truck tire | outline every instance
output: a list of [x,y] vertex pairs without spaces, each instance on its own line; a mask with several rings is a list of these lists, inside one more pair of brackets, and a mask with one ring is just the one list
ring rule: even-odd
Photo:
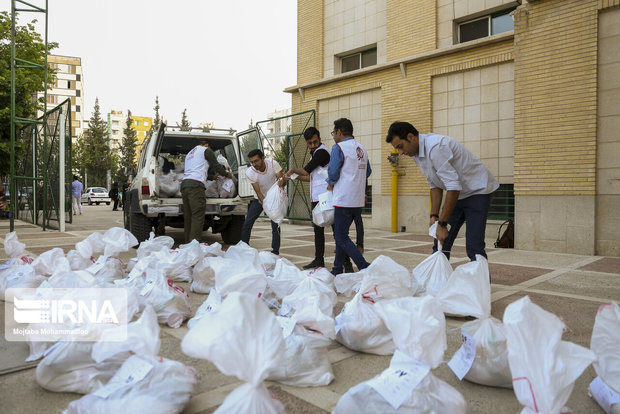
[[131,217],[129,212],[129,208],[123,208],[123,214],[124,228],[127,230],[131,231],[130,222],[131,221],[130,219]]
[[146,217],[139,213],[131,213],[130,218],[129,227],[130,225],[130,231],[136,238],[139,243],[149,238],[149,234],[152,228],[150,220]]
[[244,216],[238,216],[234,215],[231,219],[227,227],[221,233],[222,238],[225,243],[229,245],[236,245],[241,239],[241,234],[243,225],[245,218]]

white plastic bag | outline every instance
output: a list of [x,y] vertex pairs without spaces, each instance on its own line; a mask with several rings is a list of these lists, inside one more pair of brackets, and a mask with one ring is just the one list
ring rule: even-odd
[[267,281],[264,269],[262,265],[258,251],[241,242],[236,245],[229,247],[224,257],[215,257],[208,262],[215,273],[215,287],[222,297],[226,297],[230,292],[243,292],[260,297],[266,289]]
[[340,314],[336,317],[335,322],[336,337],[337,341],[350,349],[362,352],[380,355],[390,355],[394,353],[395,348],[390,331],[388,330],[383,321],[376,312],[372,303],[365,301],[359,293],[354,296],[352,300],[346,303]]
[[85,239],[75,244],[76,249],[83,258],[89,259],[98,255],[104,252],[105,245],[103,241],[103,236],[100,232],[95,232],[90,235]]
[[[450,276],[453,270],[447,258],[443,253],[441,244],[438,244],[438,251],[432,254],[412,270],[412,274],[417,284],[417,290],[414,292],[416,296],[421,296],[425,294],[429,294],[435,296],[439,292]],[[436,238],[437,221],[429,229],[429,236]]]
[[158,357],[133,355],[127,359],[106,385],[87,395],[78,400],[71,402],[63,414],[99,414],[122,413],[141,413],[148,409],[148,414],[165,414],[181,412],[190,399],[193,392],[200,379],[199,375],[193,368],[186,366],[179,362]]
[[288,196],[285,190],[276,183],[270,189],[265,196],[262,204],[265,213],[270,219],[272,221],[278,224],[281,224],[287,212],[288,206]]
[[132,233],[123,228],[117,227],[113,227],[104,233],[102,240],[104,244],[104,255],[110,257],[117,257],[120,253],[128,251],[132,247],[138,245],[138,241]]
[[362,279],[359,290],[350,302],[346,304],[342,311],[336,318],[336,339],[342,344],[351,349],[363,352],[385,355],[393,354],[395,347],[391,333],[377,313],[374,305],[380,300],[409,296],[413,293],[413,281],[408,270],[395,262],[391,258],[382,255],[375,259],[368,268],[364,269]]
[[[275,371],[269,375],[267,379],[279,382],[283,384],[300,387],[317,386],[325,386],[330,384],[334,377],[328,357],[327,347],[331,344],[330,340],[321,334],[307,329],[298,325],[294,326],[292,332],[288,330],[284,324],[282,333],[284,337],[286,348],[282,360]],[[295,324],[295,319],[281,317],[277,320]]]
[[334,225],[334,216],[335,210],[333,209],[323,210],[320,204],[317,204],[313,210],[312,215],[314,224],[320,227],[328,227]]
[[145,302],[154,308],[157,314],[160,323],[164,323],[173,328],[178,328],[182,323],[186,319],[191,315],[191,307],[189,297],[182,287],[175,285],[171,280],[166,278],[160,270],[149,268],[146,271],[146,278],[139,292],[140,295],[144,297]]
[[222,298],[216,290],[212,287],[207,298],[201,305],[197,310],[195,315],[188,321],[187,325],[189,329],[192,329],[197,323],[200,319],[211,313],[218,311],[220,307],[222,302]]
[[201,245],[198,241],[193,240],[190,243],[182,245],[177,249],[169,250],[162,250],[151,253],[151,257],[154,258],[157,268],[163,272],[166,276],[174,281],[187,282],[191,282],[191,267],[195,265],[203,256]]
[[105,283],[111,283],[117,280],[125,278],[124,266],[121,260],[116,257],[108,257],[104,255],[98,258],[92,265],[84,270],[96,276],[99,281]]
[[274,292],[280,298],[290,295],[304,278],[305,276],[301,270],[286,258],[281,259],[276,261],[273,271],[273,276],[268,278],[267,282],[269,286]]
[[455,354],[448,364],[458,378],[484,385],[511,388],[512,384],[512,377],[510,372],[504,327],[501,321],[491,316],[491,290],[489,280],[488,264],[485,258],[478,255],[477,260],[457,267],[437,297],[439,302],[446,313],[450,314],[474,316],[479,319],[462,324],[461,330],[463,341],[463,345]]
[[137,321],[127,325],[127,340],[120,342],[115,335],[116,328],[103,331],[99,341],[95,343],[91,342],[63,341],[56,344],[46,352],[44,357],[38,365],[36,371],[36,381],[41,387],[54,392],[71,392],[86,394],[103,386],[115,373],[132,353],[154,356],[158,354],[160,345],[159,328],[155,312],[148,306]]
[[233,375],[246,382],[228,395],[216,413],[230,413],[259,414],[284,413],[283,405],[271,397],[263,382],[270,374],[276,370],[285,351],[285,346],[280,325],[266,305],[256,296],[233,292],[224,299],[218,312],[205,316],[186,334],[181,344],[183,352],[192,357],[206,359],[212,362],[225,375]]
[[159,194],[163,197],[178,197],[182,180],[183,179],[179,180],[178,174],[172,171],[167,174],[159,173]]
[[161,236],[155,237],[154,231],[149,233],[149,239],[142,241],[139,246],[137,250],[137,258],[141,259],[150,255],[151,253],[159,251],[166,251],[172,248],[174,244],[174,239],[168,236]]
[[213,257],[205,257],[195,265],[192,271],[192,283],[190,287],[190,291],[197,293],[205,294],[209,292],[211,288],[213,288],[215,284],[215,272],[209,263],[213,260]]
[[34,260],[32,264],[37,274],[47,276],[51,275],[55,269],[57,260],[64,258],[64,251],[60,248],[54,248],[41,254],[36,258]]
[[267,276],[271,277],[274,276],[275,268],[278,261],[283,258],[270,252],[266,251],[259,251],[259,257]]
[[18,264],[10,267],[1,271],[0,272],[0,300],[6,300],[5,295],[6,290],[10,288],[36,288],[42,284],[46,279],[46,277],[36,274],[33,266],[29,264],[22,265]]
[[217,182],[213,180],[208,180],[206,183],[205,190],[205,194],[207,198],[218,198],[219,196],[217,184]]
[[476,255],[476,260],[459,266],[454,271],[437,296],[439,302],[447,315],[464,316],[472,316],[476,318],[480,318],[490,315],[491,308],[490,293],[490,283],[488,265],[487,259],[480,255]]
[[506,333],[510,368],[513,378],[513,387],[518,400],[524,407],[521,414],[541,413],[556,414],[560,413],[571,394],[575,382],[582,373],[596,358],[593,352],[579,345],[561,340],[564,325],[558,317],[544,310],[535,304],[526,296],[512,303],[506,308],[503,319]]
[[94,263],[94,259],[88,258],[83,257],[77,250],[73,249],[67,253],[67,258],[70,264],[72,270],[84,270],[90,266]]
[[596,355],[597,359],[593,365],[598,376],[590,385],[590,390],[596,400],[607,413],[615,414],[620,412],[620,355],[619,351],[620,337],[620,308],[616,302],[610,302],[600,306],[596,316],[591,341],[591,349]]
[[202,253],[203,257],[213,257],[220,256],[218,257],[224,256],[225,252],[223,250],[222,252],[222,247],[220,243],[216,242],[211,244],[204,243],[200,244],[200,246]]
[[9,257],[14,258],[21,256],[24,252],[26,247],[24,243],[19,242],[17,234],[15,231],[6,234],[4,242],[4,248],[5,252]]
[[333,317],[333,309],[337,302],[337,296],[333,288],[318,278],[314,277],[312,274],[308,274],[297,286],[290,295],[285,296],[282,300],[282,306],[279,314],[286,315],[290,309],[292,311],[300,310],[315,303],[321,312],[329,317]]
[[445,319],[440,307],[432,297],[426,296],[421,298],[406,297],[382,301],[377,304],[377,311],[390,329],[398,349],[391,360],[390,367],[376,377],[352,388],[342,396],[334,410],[334,414],[365,413],[466,414],[466,402],[460,393],[449,385],[435,377],[430,371],[441,363],[446,347]]

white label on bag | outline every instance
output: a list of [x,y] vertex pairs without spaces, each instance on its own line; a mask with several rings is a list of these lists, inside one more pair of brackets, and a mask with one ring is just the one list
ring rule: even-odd
[[147,280],[146,280],[145,284],[140,293],[141,296],[144,296],[148,294],[153,289],[154,285],[154,281],[153,279],[149,279]]
[[297,179],[299,175],[295,173],[293,173],[292,175],[291,173],[290,179],[293,180]]
[[222,185],[222,189],[226,191],[226,192],[230,192],[232,189],[234,183],[233,183],[232,179],[226,179]]
[[448,365],[459,379],[462,380],[472,366],[476,355],[476,342],[474,338],[462,332],[463,344],[448,363]]
[[99,257],[95,263],[85,270],[94,275],[100,271],[104,267],[107,260],[107,256],[101,255],[103,256],[99,256]]
[[430,366],[417,361],[412,360],[405,364],[398,364],[393,367],[391,366],[378,376],[368,381],[367,384],[375,390],[396,410],[407,400],[411,397],[413,391],[430,372]]
[[620,403],[620,395],[608,386],[600,377],[596,377],[592,382],[589,387],[591,391],[593,396],[598,403],[605,412],[605,413],[610,414],[611,408],[614,405]]
[[95,391],[93,394],[104,399],[109,397],[114,392],[128,386],[131,386],[145,378],[148,373],[152,370],[153,366],[152,364],[136,356],[128,358],[110,381],[104,386]]
[[331,191],[326,191],[318,196],[318,201],[321,211],[333,210],[334,209],[333,204],[333,196]]
[[282,303],[279,313],[279,314],[284,316],[289,314],[290,313],[292,309],[290,304],[286,302]]
[[345,313],[346,308],[348,304],[346,302],[340,314],[335,317],[335,329],[336,335],[341,330],[345,323],[346,318]]
[[286,338],[291,335],[294,328],[297,322],[295,318],[291,318],[278,316],[276,317],[281,326],[282,330],[283,338]]

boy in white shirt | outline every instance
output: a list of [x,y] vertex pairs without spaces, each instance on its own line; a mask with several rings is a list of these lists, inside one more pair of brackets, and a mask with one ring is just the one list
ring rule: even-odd
[[[246,176],[251,183],[255,193],[255,198],[249,203],[248,210],[243,226],[241,240],[249,244],[253,224],[263,211],[262,204],[265,196],[271,187],[282,177],[284,173],[280,165],[274,160],[270,158],[266,158],[261,150],[257,149],[248,152],[248,157],[252,166],[246,170]],[[280,241],[280,230],[277,223],[271,221],[272,231],[272,253],[279,255]],[[284,186],[284,181],[280,181],[280,185]]]

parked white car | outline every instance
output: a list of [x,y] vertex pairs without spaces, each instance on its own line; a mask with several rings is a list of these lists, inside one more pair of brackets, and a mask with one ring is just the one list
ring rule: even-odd
[[110,206],[111,200],[108,194],[108,190],[102,187],[88,187],[81,197],[81,203],[88,203],[88,205],[92,205],[93,203],[97,205],[104,202]]

